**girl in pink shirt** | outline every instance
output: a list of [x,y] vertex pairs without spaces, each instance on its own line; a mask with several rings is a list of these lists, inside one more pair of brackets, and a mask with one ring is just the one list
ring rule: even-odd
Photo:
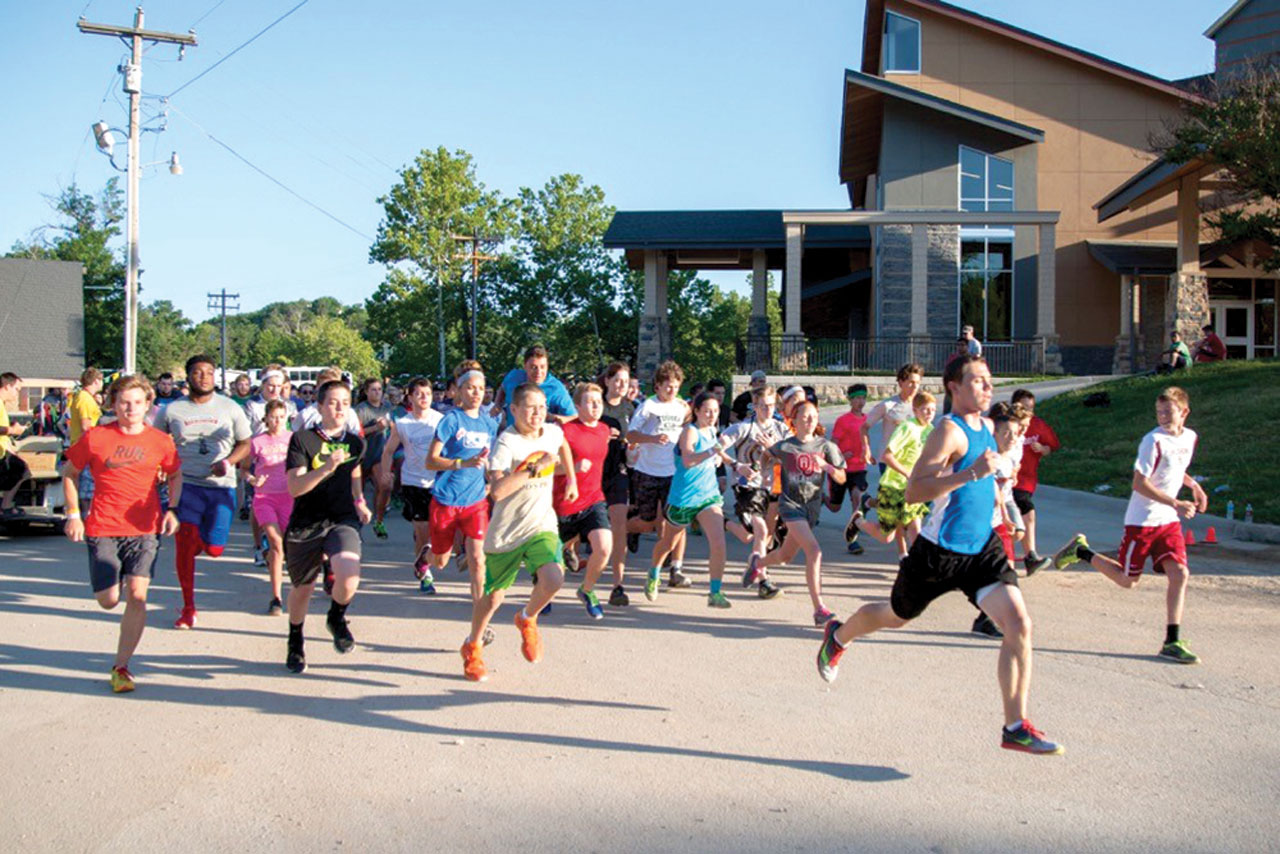
[[[293,504],[287,485],[286,456],[292,434],[286,427],[288,413],[283,400],[273,400],[266,403],[264,419],[266,431],[251,438],[251,453],[245,458],[246,480],[254,487],[253,512],[267,541],[266,558],[272,591],[272,598],[268,608],[268,614],[277,615],[282,612],[283,531],[287,528]],[[253,474],[246,471],[251,467]]]

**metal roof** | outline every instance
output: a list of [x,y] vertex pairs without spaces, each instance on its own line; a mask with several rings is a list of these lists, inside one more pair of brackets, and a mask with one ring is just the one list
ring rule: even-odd
[[[719,250],[781,249],[785,247],[785,231],[781,210],[702,210],[698,211],[617,211],[603,238],[604,247],[618,249],[684,249]],[[805,246],[868,246],[870,242],[869,228],[863,226],[814,226],[806,228]]]
[[1085,241],[1092,257],[1113,273],[1124,275],[1170,275],[1176,270],[1177,243],[1157,243],[1098,241]]
[[1217,166],[1198,159],[1178,164],[1160,158],[1149,164],[1126,181],[1093,206],[1098,212],[1098,223],[1103,222],[1127,210],[1143,206],[1175,191],[1181,179],[1194,173],[1201,174],[1217,170]]

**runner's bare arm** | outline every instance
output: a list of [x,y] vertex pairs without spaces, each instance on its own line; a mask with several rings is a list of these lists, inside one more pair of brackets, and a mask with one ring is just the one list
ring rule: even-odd
[[559,452],[559,463],[556,472],[564,475],[566,479],[564,491],[564,499],[569,502],[576,500],[579,493],[574,462],[571,448],[566,440],[562,440]]
[[379,466],[382,481],[384,486],[391,486],[394,481],[393,464],[394,454],[400,445],[400,438],[398,430],[394,422],[390,426],[389,436],[384,446]]
[[944,473],[962,453],[964,437],[959,427],[945,419],[929,436],[913,470],[909,475],[904,497],[908,503],[925,503],[936,499],[968,483],[990,475],[994,472],[999,456],[989,449],[969,467],[953,473]]
[[73,542],[81,542],[84,537],[84,524],[80,516],[80,503],[78,491],[78,479],[80,472],[69,460],[63,463],[62,472],[62,483],[63,487],[65,511],[67,518],[64,524],[64,535]]
[[299,467],[288,472],[287,480],[288,490],[291,496],[296,498],[313,490],[316,486],[335,472],[340,464],[347,460],[345,449],[339,448],[331,452],[327,461],[317,468],[309,470],[305,467]]
[[1174,508],[1180,516],[1188,519],[1192,518],[1197,510],[1197,502],[1180,500],[1175,495],[1169,495],[1155,487],[1147,476],[1135,469],[1132,485],[1133,491],[1148,499]]
[[1192,499],[1196,505],[1197,511],[1203,513],[1207,511],[1207,507],[1208,501],[1207,494],[1196,480],[1190,474],[1184,474],[1184,485],[1188,487],[1192,494]]
[[490,470],[489,474],[490,478],[491,497],[496,501],[501,501],[523,487],[532,478],[529,465],[520,465],[509,472],[498,472]]
[[175,535],[180,526],[180,521],[177,516],[177,508],[181,499],[183,484],[182,471],[179,469],[168,475],[169,505],[163,516],[161,528],[161,534],[167,536]]
[[372,518],[372,512],[367,505],[363,492],[363,480],[361,466],[357,465],[352,471],[351,485],[353,500],[357,516],[362,524],[368,524]]

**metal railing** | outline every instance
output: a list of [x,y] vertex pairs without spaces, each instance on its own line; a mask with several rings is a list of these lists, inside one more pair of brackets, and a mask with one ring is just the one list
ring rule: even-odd
[[[745,372],[758,369],[788,373],[894,374],[901,365],[912,362],[920,363],[927,374],[940,374],[956,351],[956,339],[950,338],[917,337],[911,338],[822,339],[780,336],[742,338],[738,343],[738,368]],[[1038,339],[984,343],[984,354],[994,375],[1023,375],[1043,372],[1045,363],[1044,342]]]

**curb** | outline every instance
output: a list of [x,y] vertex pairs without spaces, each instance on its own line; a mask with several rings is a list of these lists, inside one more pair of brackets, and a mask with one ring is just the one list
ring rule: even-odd
[[[1245,542],[1269,544],[1280,544],[1280,525],[1275,525],[1228,520],[1224,517],[1198,513],[1194,521],[1194,529],[1197,536],[1203,536],[1204,529],[1211,525],[1217,529],[1219,536]],[[1114,497],[1041,484],[1037,487],[1037,494],[1043,493],[1050,495],[1055,499],[1079,505],[1087,505],[1098,511],[1115,513],[1122,518],[1126,509],[1128,498]]]

